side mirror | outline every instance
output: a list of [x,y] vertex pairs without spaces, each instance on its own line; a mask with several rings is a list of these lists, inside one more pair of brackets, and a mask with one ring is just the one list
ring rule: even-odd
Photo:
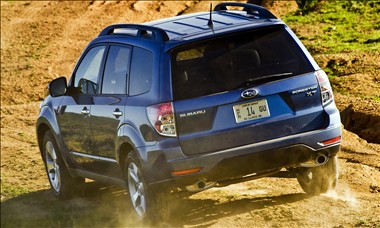
[[65,77],[60,77],[56,79],[55,79],[50,82],[48,86],[49,94],[53,97],[57,97],[61,96],[65,94],[67,90],[67,81]]

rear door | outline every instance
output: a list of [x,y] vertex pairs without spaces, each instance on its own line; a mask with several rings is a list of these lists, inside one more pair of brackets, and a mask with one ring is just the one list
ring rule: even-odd
[[153,55],[152,52],[142,48],[123,45],[110,44],[107,55],[101,89],[101,95],[94,97],[94,103],[91,107],[91,123],[95,147],[93,153],[96,158],[91,169],[95,172],[121,178],[120,166],[116,162],[116,141],[119,134],[119,129],[122,124],[127,124],[136,127],[140,127],[140,121],[144,119],[145,111],[146,107],[139,101],[139,96],[150,91],[152,83]]
[[115,142],[120,124],[122,123],[125,117],[125,106],[127,99],[128,78],[130,65],[130,58],[132,50],[129,46],[115,45],[110,45],[107,55],[102,82],[101,91],[99,96],[94,97],[94,102],[91,108],[91,118],[92,132],[95,146],[92,154],[98,159],[95,159],[91,168],[94,172],[98,172],[112,176],[120,177],[120,169],[115,158]]
[[174,109],[176,113],[176,121],[180,143],[185,154],[189,155],[209,153],[244,145],[255,143],[321,128],[324,123],[324,116],[320,98],[320,93],[314,70],[300,49],[281,25],[247,32],[243,34],[221,38],[180,48],[173,52],[172,63],[172,71],[174,100]]

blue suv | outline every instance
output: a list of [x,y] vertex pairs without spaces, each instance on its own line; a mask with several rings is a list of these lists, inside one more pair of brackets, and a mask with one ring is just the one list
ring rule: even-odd
[[341,129],[339,113],[334,102],[332,90],[327,75],[320,68],[293,32],[279,19],[266,9],[256,5],[241,3],[219,3],[213,10],[164,19],[141,24],[118,24],[107,27],[84,50],[68,82],[64,76],[56,79],[49,84],[49,96],[42,102],[37,123],[37,134],[39,146],[53,193],[62,200],[73,196],[86,178],[123,186],[128,190],[130,201],[138,217],[142,219],[164,219],[171,207],[172,197],[181,193],[194,193],[212,188],[269,176],[297,178],[302,189],[309,194],[320,194],[334,188],[338,179],[337,156],[341,141]]

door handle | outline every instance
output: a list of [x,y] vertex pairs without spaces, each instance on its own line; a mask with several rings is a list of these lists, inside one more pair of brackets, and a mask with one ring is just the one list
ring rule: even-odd
[[117,108],[117,110],[116,108],[114,112],[113,110],[113,115],[117,118],[118,118],[124,114]]
[[81,112],[82,114],[86,116],[90,114],[90,110],[86,107],[84,107]]

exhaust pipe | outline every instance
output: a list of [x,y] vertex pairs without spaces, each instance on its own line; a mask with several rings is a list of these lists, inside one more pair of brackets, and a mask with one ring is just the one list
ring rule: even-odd
[[323,165],[327,163],[329,159],[329,155],[328,157],[327,155],[322,153],[318,153],[315,159],[316,160],[307,161],[309,162],[301,163],[300,166],[303,167],[310,168],[319,166]]
[[186,190],[190,192],[198,192],[206,190],[211,188],[215,186],[216,184],[216,182],[207,182],[207,180],[205,179],[199,179],[192,185],[186,186]]
[[317,164],[322,165],[326,164],[329,159],[329,157],[324,154],[318,153],[315,161],[316,161]]
[[206,181],[202,179],[201,179],[197,181],[196,181],[194,185],[197,186],[198,189],[202,189],[206,187]]

